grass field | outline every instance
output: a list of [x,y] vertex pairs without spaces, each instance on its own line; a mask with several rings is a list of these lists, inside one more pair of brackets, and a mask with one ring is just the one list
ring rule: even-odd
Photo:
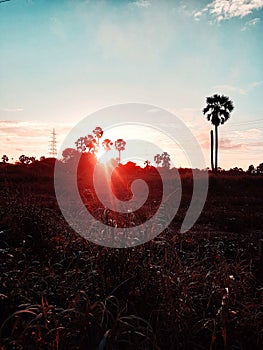
[[178,215],[165,231],[153,240],[138,247],[123,249],[105,248],[86,241],[70,228],[61,214],[56,201],[53,185],[52,165],[41,166],[1,166],[0,171],[0,245],[1,266],[0,281],[0,333],[1,350],[14,349],[113,349],[190,349],[234,349],[262,349],[263,339],[263,279],[259,248],[259,242],[263,237],[263,192],[263,176],[218,174],[209,176],[209,193],[203,212],[194,227],[184,235],[179,233],[180,225],[191,200],[192,182],[191,171],[182,171],[183,195]]

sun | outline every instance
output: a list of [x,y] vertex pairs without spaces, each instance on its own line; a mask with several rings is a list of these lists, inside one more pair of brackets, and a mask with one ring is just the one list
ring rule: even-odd
[[97,160],[101,163],[106,164],[108,160],[108,157],[106,155],[107,152],[106,151],[101,144],[98,148],[97,153],[96,151],[96,156]]

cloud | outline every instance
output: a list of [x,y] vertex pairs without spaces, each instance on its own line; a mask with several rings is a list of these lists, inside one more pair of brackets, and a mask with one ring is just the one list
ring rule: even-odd
[[203,12],[201,11],[197,11],[199,12],[194,12],[194,19],[197,21],[199,21],[201,16],[202,16]]
[[233,134],[233,136],[235,136],[239,139],[245,139],[243,140],[254,139],[260,139],[258,138],[262,137],[262,131],[259,129],[254,128],[252,129],[238,131],[234,131]]
[[138,1],[134,1],[132,4],[138,7],[144,8],[148,8],[151,4],[151,1],[149,0],[136,0]]
[[214,89],[224,91],[228,93],[229,92],[235,92],[242,95],[246,95],[247,91],[245,89],[231,85],[225,84],[221,85],[216,85],[213,87]]
[[213,86],[213,89],[218,90],[224,91],[228,93],[229,92],[235,92],[241,95],[245,95],[247,94],[247,90],[240,88],[241,87],[225,84],[221,84],[223,85],[217,85]]
[[175,34],[174,26],[172,21],[167,20],[168,17],[166,11],[162,12],[152,9],[143,13],[142,17],[138,16],[132,17],[128,20],[122,23],[114,22],[106,20],[101,23],[97,31],[96,40],[99,49],[104,57],[108,58],[111,57],[118,59],[124,59],[127,65],[127,60],[131,60],[134,65],[134,60],[142,63],[142,60],[148,64],[148,60],[159,58],[169,46],[171,41]]
[[249,88],[252,89],[262,85],[262,81],[256,81],[254,82],[253,82],[249,84]]
[[6,112],[21,112],[25,110],[22,108],[0,108],[1,111]]
[[242,151],[247,150],[246,145],[243,143],[236,143],[234,142],[230,139],[226,137],[221,137],[219,140],[219,148],[223,150],[238,150]]
[[55,127],[57,134],[58,150],[62,141],[73,125],[67,124],[51,123],[53,124],[37,121],[20,121],[0,120],[0,135],[2,141],[0,147],[0,154],[6,154],[16,160],[22,153],[27,155],[39,157],[42,155],[48,156],[49,148],[49,144],[51,137],[52,128]]
[[253,27],[258,23],[260,22],[260,18],[255,18],[251,20],[246,22],[244,26],[242,27],[241,31],[245,31],[252,28]]
[[[209,4],[201,10],[194,12],[194,17],[200,18],[203,12],[208,11],[212,16],[216,17],[217,21],[219,22],[223,20],[228,19],[235,17],[242,17],[246,16],[250,14],[255,10],[259,10],[259,9],[263,8],[263,0],[214,0]],[[256,21],[255,25],[259,21]]]
[[220,90],[227,93],[237,93],[241,95],[245,95],[249,93],[253,89],[262,85],[262,81],[254,81],[256,82],[249,83],[246,88],[243,88],[236,86],[228,84],[217,85],[213,86],[213,89],[218,90]]

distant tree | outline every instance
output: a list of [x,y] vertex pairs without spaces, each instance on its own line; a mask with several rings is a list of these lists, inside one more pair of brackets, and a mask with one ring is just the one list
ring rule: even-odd
[[230,168],[230,172],[237,173],[242,173],[243,171],[243,169],[239,167],[233,167],[235,168]]
[[250,165],[248,168],[247,173],[252,174],[256,172],[256,170],[254,166],[255,165]]
[[8,163],[9,159],[7,155],[3,155],[2,157],[2,161],[4,164]]
[[75,143],[76,147],[79,152],[84,152],[86,149],[86,145],[87,137],[81,137],[77,139]]
[[29,163],[28,162],[28,157],[24,156],[26,155],[21,155],[19,158],[20,163],[25,164]]
[[115,147],[118,152],[119,155],[118,160],[118,164],[120,164],[121,158],[121,151],[124,151],[125,150],[126,142],[122,139],[117,139],[115,142]]
[[93,132],[97,138],[97,143],[99,147],[99,141],[101,137],[102,137],[104,132],[103,131],[101,127],[96,127],[93,131]]
[[147,159],[144,163],[145,167],[148,168],[150,167],[150,163],[152,163],[148,160]]
[[158,167],[159,165],[162,161],[162,156],[160,154],[156,154],[154,157],[154,160],[157,165]]
[[68,162],[72,159],[79,156],[79,152],[73,148],[68,148],[64,149],[62,153],[63,161],[67,163]]
[[23,155],[22,154],[19,158],[20,163],[24,164],[28,164],[32,163],[37,159],[34,157],[30,157]]
[[94,136],[89,134],[85,139],[85,145],[87,150],[88,148],[88,152],[94,154],[97,152],[97,144],[96,139],[93,137]]
[[169,169],[171,164],[170,162],[171,158],[170,160],[170,156],[167,152],[163,152],[162,155],[162,167],[167,168]]
[[[203,114],[207,116],[207,118],[215,127],[215,165],[213,165],[213,152],[211,152],[211,166],[213,171],[217,172],[218,164],[218,128],[220,124],[224,124],[230,117],[230,113],[234,110],[233,102],[227,96],[215,94],[213,96],[205,98],[207,105],[203,110]],[[213,133],[211,133],[211,150],[213,143]]]
[[259,174],[263,174],[263,163],[260,163],[257,167],[257,173]]
[[102,145],[106,152],[109,151],[110,151],[111,147],[112,147],[113,143],[110,139],[104,139],[102,143]]

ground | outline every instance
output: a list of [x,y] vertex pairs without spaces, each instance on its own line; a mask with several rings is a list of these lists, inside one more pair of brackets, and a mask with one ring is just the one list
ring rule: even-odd
[[52,166],[46,166],[45,170],[26,166],[5,166],[0,169],[1,180],[0,227],[1,284],[0,297],[1,349],[190,349],[261,349],[263,341],[263,294],[262,257],[259,250],[263,232],[262,228],[263,216],[262,176],[220,174],[216,175],[210,174],[208,198],[200,218],[190,231],[184,234],[178,232],[189,203],[192,187],[190,174],[181,172],[183,180],[183,197],[177,217],[165,231],[153,240],[138,247],[123,249],[106,248],[86,241],[70,228],[61,214],[56,201],[53,185]]

